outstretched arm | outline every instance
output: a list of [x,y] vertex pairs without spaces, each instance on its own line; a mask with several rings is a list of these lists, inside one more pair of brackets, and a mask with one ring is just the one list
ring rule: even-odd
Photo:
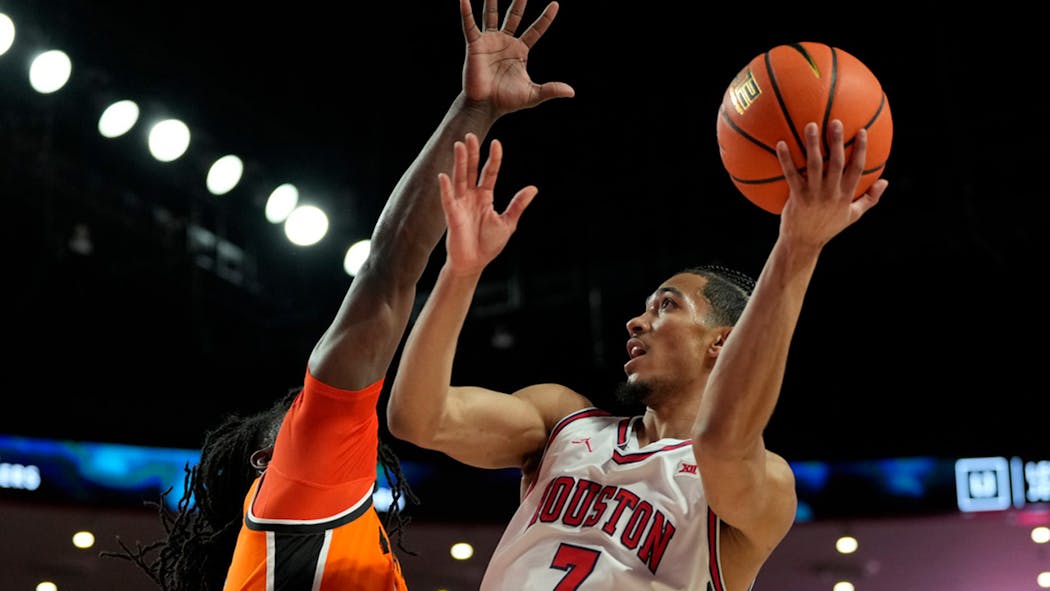
[[888,183],[880,179],[860,199],[852,200],[864,166],[867,144],[866,132],[858,133],[851,161],[845,162],[842,123],[834,120],[829,126],[829,161],[823,162],[817,124],[809,123],[805,129],[808,157],[806,175],[798,174],[783,141],[778,146],[778,156],[791,191],[781,216],[779,235],[761,272],[749,302],[722,349],[707,385],[694,431],[694,448],[703,475],[705,493],[712,508],[725,522],[742,532],[759,551],[769,553],[791,526],[796,506],[793,475],[785,460],[765,449],[762,433],[768,423],[780,393],[789,347],[817,261],[824,246],[876,204]]
[[551,385],[539,385],[508,395],[481,388],[450,388],[451,372],[458,338],[483,269],[501,252],[515,229],[521,215],[538,191],[533,185],[519,190],[501,215],[493,208],[493,190],[502,157],[502,145],[493,139],[488,160],[478,177],[479,140],[469,133],[463,142],[457,142],[452,176],[440,174],[441,199],[448,226],[446,241],[447,258],[432,291],[408,337],[393,384],[386,417],[392,434],[426,448],[440,451],[471,465],[488,468],[521,467],[526,458],[541,448],[546,439],[548,417],[541,409],[556,401],[566,401],[572,398],[562,396],[564,389]]
[[476,24],[469,0],[460,0],[463,33],[466,43],[462,90],[431,137],[394,189],[373,230],[370,253],[350,287],[331,325],[315,346],[309,361],[310,372],[322,381],[343,389],[358,390],[384,377],[409,320],[415,296],[415,286],[445,228],[435,177],[452,167],[453,143],[469,132],[484,137],[499,116],[535,106],[550,99],[573,96],[573,89],[563,82],[534,83],[525,68],[530,50],[546,31],[558,13],[558,3],[550,2],[539,17],[517,37],[526,1],[513,0],[501,27],[498,22],[497,0],[485,0],[482,29]]

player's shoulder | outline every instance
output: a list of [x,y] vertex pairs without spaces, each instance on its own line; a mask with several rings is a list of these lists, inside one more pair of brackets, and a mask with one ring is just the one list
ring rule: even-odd
[[558,422],[566,417],[587,409],[595,408],[590,399],[579,392],[565,385],[554,383],[539,383],[515,391],[513,395],[528,402],[538,409],[549,429]]
[[520,389],[514,392],[513,395],[531,402],[537,402],[545,404],[557,403],[567,408],[582,409],[593,405],[587,397],[579,392],[565,385],[556,383],[538,383]]
[[795,488],[795,478],[793,470],[789,462],[779,454],[767,449],[765,452],[766,460],[766,471],[773,483],[780,486],[784,490],[793,492]]

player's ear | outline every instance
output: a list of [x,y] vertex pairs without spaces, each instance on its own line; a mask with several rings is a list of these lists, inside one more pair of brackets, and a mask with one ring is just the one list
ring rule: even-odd
[[250,463],[253,468],[260,472],[265,471],[272,457],[273,451],[273,446],[257,450],[250,456]]
[[709,352],[712,356],[717,357],[732,331],[732,327],[723,327],[717,331],[714,338],[709,347]]

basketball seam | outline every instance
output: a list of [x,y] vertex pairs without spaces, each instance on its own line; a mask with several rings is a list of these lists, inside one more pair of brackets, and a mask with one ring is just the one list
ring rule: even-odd
[[[871,128],[879,118],[884,109],[887,101],[884,91],[880,99],[880,103],[872,117],[863,125],[863,129],[870,130]],[[848,149],[855,141],[856,137],[855,136],[851,138],[844,144]],[[871,169],[876,171],[877,169]]]
[[742,184],[751,185],[758,185],[782,181],[786,179],[783,175],[764,179],[742,179],[731,174],[730,175],[731,179]]
[[[832,58],[831,77],[831,86],[829,90],[824,116],[821,126],[821,130],[826,130],[829,122],[831,110],[835,101],[838,83],[838,53],[835,47],[829,46]],[[830,146],[827,139],[826,132],[821,139],[824,154],[830,154]]]
[[743,137],[757,146],[771,154],[776,155],[776,150],[749,134],[737,125],[728,114],[723,104],[719,111],[724,121],[736,132]]
[[[772,50],[768,50],[764,56],[764,62],[767,74],[782,115],[789,127],[798,147],[805,154],[805,147],[793,121],[786,107],[786,103],[777,82],[775,73],[771,63],[771,58]],[[804,47],[800,43],[795,43],[790,46],[800,52],[807,61],[809,61],[809,56]]]

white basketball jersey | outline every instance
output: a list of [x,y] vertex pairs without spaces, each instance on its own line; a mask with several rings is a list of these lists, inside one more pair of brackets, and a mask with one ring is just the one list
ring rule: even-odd
[[719,520],[707,505],[690,440],[662,439],[639,449],[634,427],[642,417],[615,417],[593,407],[568,415],[557,424],[549,436],[536,477],[501,538],[483,578],[480,591],[671,591],[724,591],[718,552]]

